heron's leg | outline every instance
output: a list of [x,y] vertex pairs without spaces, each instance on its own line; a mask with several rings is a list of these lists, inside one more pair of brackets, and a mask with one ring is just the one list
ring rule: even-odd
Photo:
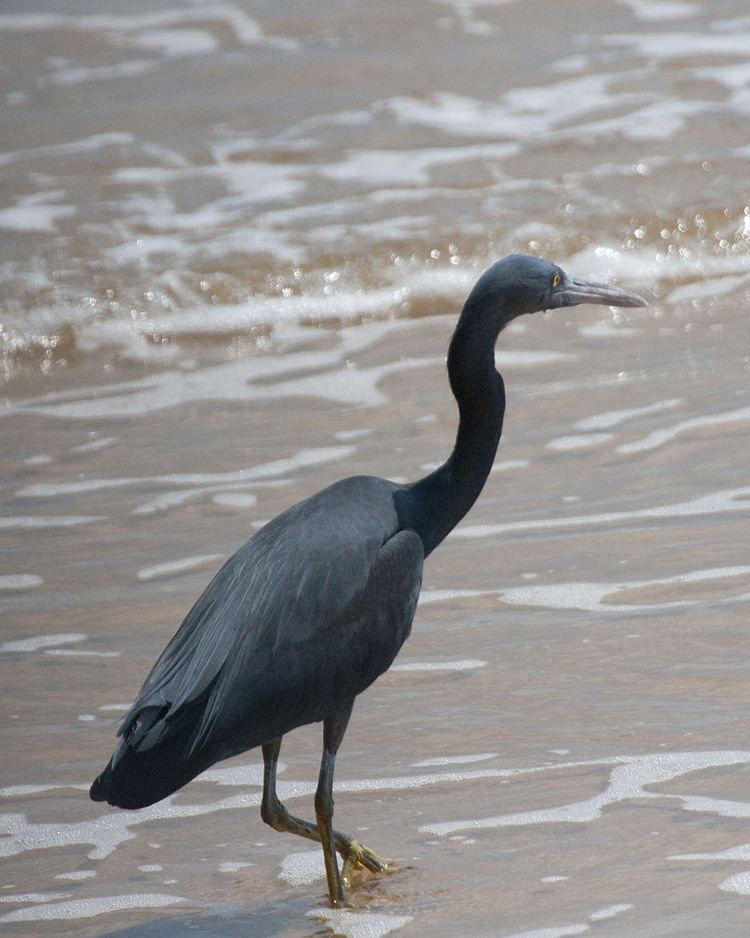
[[318,829],[323,850],[330,902],[334,906],[342,905],[345,900],[336,855],[336,849],[332,825],[334,802],[332,791],[336,755],[348,724],[353,704],[353,699],[341,711],[326,718],[324,722],[324,744],[318,783],[314,802]]
[[281,737],[262,745],[262,749],[264,761],[264,782],[261,806],[261,816],[264,822],[278,831],[294,833],[319,842],[320,838],[316,825],[291,815],[277,796],[276,789],[277,764],[281,745]]
[[[278,831],[293,833],[320,842],[321,838],[317,825],[290,814],[277,796],[276,787],[277,764],[281,745],[281,738],[266,743],[262,747],[264,762],[264,783],[261,807],[261,815],[264,822]],[[341,880],[347,885],[351,871],[357,867],[364,867],[373,872],[381,873],[393,870],[396,864],[383,858],[345,833],[333,830],[332,835],[336,849],[342,856],[344,863]]]

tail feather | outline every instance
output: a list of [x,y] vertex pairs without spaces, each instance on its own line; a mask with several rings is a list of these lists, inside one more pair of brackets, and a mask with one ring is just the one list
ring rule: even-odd
[[153,804],[174,793],[215,761],[205,753],[190,754],[193,732],[189,724],[161,737],[158,743],[143,748],[142,743],[155,721],[147,714],[142,724],[134,723],[136,732],[126,732],[106,767],[94,781],[89,791],[90,799],[129,809],[137,809]]
[[109,765],[103,772],[95,779],[90,788],[89,793],[91,800],[98,802],[102,802],[107,801],[107,791],[109,783],[108,779]]

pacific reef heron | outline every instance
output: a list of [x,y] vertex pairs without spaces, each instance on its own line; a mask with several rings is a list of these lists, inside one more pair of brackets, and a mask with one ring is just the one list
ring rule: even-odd
[[[525,255],[511,255],[495,263],[481,276],[466,301],[450,343],[447,362],[450,385],[459,407],[459,424],[453,452],[437,470],[409,485],[370,476],[349,477],[288,508],[247,540],[221,568],[190,611],[156,663],[119,730],[120,741],[109,763],[90,788],[90,798],[133,810],[167,797],[215,762],[261,745],[265,765],[261,818],[276,830],[298,834],[322,844],[330,903],[341,906],[352,869],[359,866],[383,873],[390,865],[353,838],[333,829],[333,766],[357,696],[388,669],[409,634],[421,586],[423,562],[474,504],[490,471],[500,439],[505,407],[504,384],[494,365],[494,347],[501,329],[522,314],[585,303],[630,307],[646,305],[640,296],[606,285],[572,279],[553,263]],[[283,735],[301,725],[323,721],[323,752],[314,805],[317,824],[290,815],[276,794],[277,762]],[[343,855],[340,873],[336,853]]]

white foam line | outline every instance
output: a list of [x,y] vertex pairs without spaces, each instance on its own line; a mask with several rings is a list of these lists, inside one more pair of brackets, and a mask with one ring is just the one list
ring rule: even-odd
[[618,452],[628,454],[649,451],[665,444],[684,432],[698,428],[719,426],[724,424],[750,420],[750,406],[722,413],[692,418],[680,422],[670,427],[654,431],[641,439],[627,444],[622,444],[616,448]]
[[602,908],[590,914],[589,919],[592,921],[602,921],[611,919],[633,908],[632,903],[623,903]]
[[51,483],[33,483],[20,489],[15,493],[20,497],[48,497],[132,486],[150,483],[207,487],[259,480],[282,476],[298,469],[310,467],[345,458],[355,452],[356,446],[334,446],[303,449],[292,456],[236,471],[220,473],[199,473],[119,478],[97,478],[73,482]]
[[13,894],[0,894],[0,903],[45,903],[68,898],[71,893],[57,893],[51,892],[49,893],[35,893]]
[[[415,320],[386,320],[342,328],[338,333],[339,345],[335,348],[321,351],[309,349],[272,356],[257,356],[190,371],[167,371],[134,381],[113,383],[104,388],[88,387],[69,392],[53,392],[18,402],[17,410],[30,410],[64,418],[104,418],[142,414],[196,400],[247,400],[316,394],[336,400],[373,405],[385,399],[374,390],[378,380],[386,372],[382,369],[342,369],[342,362],[354,353],[365,349],[392,332],[414,327]],[[280,310],[260,319],[274,323],[274,333],[281,343],[299,343],[299,327],[282,320]],[[133,331],[129,323],[108,324],[107,342],[120,339],[133,340]],[[153,317],[143,327],[147,332],[171,330],[178,322],[158,329]],[[410,362],[393,362],[387,370],[413,367]],[[205,330],[206,317],[205,308],[197,314]],[[299,310],[291,310],[288,319],[293,320],[302,314]],[[254,300],[250,310],[263,303],[262,298]],[[180,313],[179,324],[184,323],[189,314]],[[212,306],[211,321],[215,323],[216,308]],[[285,307],[288,299],[280,297],[279,301]],[[294,379],[301,372],[305,378]],[[358,312],[355,307],[347,315]]]
[[118,442],[118,437],[106,437],[97,439],[75,446],[70,449],[70,453],[86,453],[108,448],[114,445]]
[[0,789],[0,797],[10,797],[14,798],[23,797],[51,791],[67,790],[72,789],[77,790],[88,791],[89,786],[85,784],[55,785],[47,784],[40,784],[38,785],[20,785],[8,786]]
[[498,590],[446,589],[424,589],[420,594],[418,601],[420,605],[424,605],[458,599],[468,599],[491,595],[497,595]]
[[516,469],[524,468],[530,465],[530,461],[525,459],[519,459],[515,460],[505,460],[494,463],[491,470],[491,474],[508,471]]
[[699,11],[699,5],[691,2],[684,2],[684,0],[619,0],[619,2],[631,8],[637,19],[644,21],[659,21],[685,19],[696,16]]
[[[595,120],[587,124],[577,125],[575,129],[578,139],[609,136],[619,133],[631,140],[638,141],[666,140],[683,130],[689,118],[705,118],[706,114],[720,110],[719,106],[711,102],[686,100],[663,99],[658,102],[641,107],[620,116],[599,120]],[[550,139],[570,136],[563,131],[552,135]]]
[[503,349],[495,351],[495,361],[497,368],[502,369],[517,367],[533,367],[546,364],[575,360],[577,356],[568,353],[540,350]]
[[717,35],[706,32],[667,32],[663,31],[610,35],[606,37],[605,42],[613,46],[635,47],[641,55],[650,60],[661,62],[676,58],[692,62],[700,56],[719,56],[723,55],[745,57],[750,39],[750,33],[736,29],[730,34]]
[[426,662],[409,662],[397,663],[391,666],[390,672],[399,671],[409,672],[424,671],[459,671],[476,669],[486,666],[487,662],[479,659],[464,659],[460,660]]
[[[336,793],[355,793],[393,791],[412,791],[429,785],[455,785],[476,780],[504,779],[581,767],[615,766],[606,792],[579,804],[479,821],[455,822],[454,829],[461,829],[535,823],[557,820],[577,821],[598,817],[605,805],[631,797],[673,797],[681,799],[686,809],[737,817],[750,816],[750,803],[720,802],[644,793],[641,786],[670,780],[680,775],[715,766],[726,766],[750,763],[750,751],[719,751],[650,754],[639,756],[619,756],[519,768],[470,770],[343,781],[335,784]],[[174,804],[171,797],[147,808],[129,812],[110,812],[88,821],[65,823],[31,823],[19,812],[0,816],[6,835],[0,841],[0,856],[6,857],[37,849],[59,848],[76,845],[90,845],[89,859],[102,859],[112,854],[120,844],[137,835],[130,829],[151,821],[205,816],[218,811],[243,809],[260,806],[261,792],[253,791],[234,795],[214,802],[194,804]],[[313,795],[317,786],[314,782],[281,782],[278,786],[279,797],[284,801]],[[441,833],[453,833],[442,825],[438,825]],[[434,830],[431,825],[420,830]]]
[[257,502],[257,497],[251,494],[237,492],[238,489],[267,487],[271,488],[282,487],[291,484],[291,479],[279,479],[268,481],[255,481],[244,483],[236,483],[209,485],[166,492],[139,505],[131,510],[131,514],[137,515],[152,514],[166,511],[207,495],[212,495],[212,499],[215,503],[226,506],[239,507],[249,507]]
[[575,270],[582,276],[589,276],[598,280],[609,280],[615,278],[641,283],[671,281],[702,276],[747,273],[747,259],[744,254],[706,255],[699,258],[692,253],[688,256],[662,254],[658,248],[652,250],[645,246],[635,251],[627,251],[615,246],[606,244],[595,244],[587,247],[566,260],[566,268]]
[[438,767],[453,764],[465,764],[489,760],[498,756],[498,753],[481,753],[477,754],[472,754],[453,756],[436,757],[420,761],[412,764],[412,767],[417,768]]
[[30,574],[6,574],[0,576],[0,590],[24,590],[37,587],[43,584],[43,580],[41,576]]
[[147,334],[153,331],[183,335],[242,329],[261,324],[295,323],[300,321],[325,319],[332,320],[367,314],[380,314],[404,302],[407,288],[384,287],[365,292],[357,291],[326,294],[303,294],[286,297],[268,296],[254,296],[251,302],[210,306],[210,320],[205,308],[187,309],[176,315],[155,316],[129,326]]
[[364,182],[368,187],[380,189],[388,185],[428,186],[430,182],[430,172],[434,167],[463,162],[468,159],[487,158],[500,160],[516,155],[519,150],[518,145],[511,143],[479,144],[452,147],[378,150],[373,149],[351,150],[337,163],[331,163],[321,168],[321,174],[326,177],[349,182]]
[[582,337],[591,338],[600,338],[604,339],[613,338],[628,338],[638,334],[643,330],[635,328],[616,326],[607,321],[600,321],[589,325],[585,325],[578,328],[578,332]]
[[189,557],[144,568],[138,571],[137,576],[139,580],[148,580],[180,574],[214,562],[225,555],[219,554],[212,554]]
[[511,89],[498,100],[487,102],[471,97],[444,91],[433,92],[427,100],[406,96],[396,96],[378,103],[379,109],[391,112],[401,124],[427,126],[455,136],[506,138],[513,141],[557,132],[561,135],[571,132],[566,128],[558,130],[561,124],[576,123],[604,106],[623,105],[645,100],[644,96],[627,93],[614,93],[609,89],[618,76],[611,74],[589,74],[561,80],[550,84]]
[[313,353],[309,353],[299,367],[306,372],[301,376],[273,382],[254,383],[261,370],[257,365],[250,366],[245,362],[230,362],[185,375],[168,372],[132,383],[131,388],[123,393],[106,395],[87,389],[91,397],[57,401],[49,396],[21,402],[17,409],[63,418],[105,419],[144,414],[196,400],[229,400],[234,401],[304,397],[316,397],[346,404],[358,404],[371,407],[383,404],[388,400],[377,387],[382,378],[390,374],[443,364],[441,359],[405,359],[367,368],[342,368],[337,358],[330,363],[329,370],[313,372]]
[[589,925],[582,923],[568,926],[549,926],[530,930],[505,936],[505,938],[567,938],[584,933],[590,929]]
[[729,877],[721,882],[718,888],[723,891],[734,892],[740,895],[750,895],[750,872],[741,872]]
[[336,935],[341,935],[345,938],[383,938],[387,935],[413,921],[413,916],[399,916],[368,911],[364,912],[357,912],[346,909],[313,909],[306,912],[307,917],[317,919],[329,926]]
[[584,823],[601,817],[603,810],[623,801],[651,798],[673,798],[681,801],[684,809],[715,813],[719,810],[739,811],[725,816],[742,817],[750,816],[750,803],[720,803],[721,809],[713,799],[699,799],[666,793],[653,793],[645,790],[646,786],[661,784],[690,773],[714,767],[747,764],[750,760],[750,752],[743,751],[663,753],[650,755],[621,757],[617,766],[611,772],[607,786],[602,793],[581,801],[557,806],[488,817],[430,824],[419,827],[419,831],[443,836],[466,830],[483,830],[504,827],[548,823]]
[[54,878],[57,880],[70,881],[80,881],[91,878],[96,877],[96,870],[85,869],[83,870],[77,870],[66,873],[57,874]]
[[712,813],[722,817],[741,818],[750,818],[750,803],[733,801],[722,799],[698,796],[684,796],[683,801],[683,806],[685,810],[703,813]]
[[[29,823],[23,814],[5,814],[0,817],[6,836],[0,840],[0,856],[13,856],[30,850],[56,848],[76,845],[90,845],[92,849],[87,854],[88,858],[94,860],[102,859],[112,854],[120,844],[135,837],[130,828],[155,820],[195,817],[219,811],[243,808],[260,805],[260,792],[233,796],[207,805],[173,805],[171,797],[155,805],[133,812],[113,812],[88,821],[68,823]],[[303,790],[303,794],[313,794],[315,785],[309,785]]]
[[12,516],[0,518],[0,529],[10,530],[15,529],[30,529],[45,528],[68,527],[93,523],[101,520],[105,520],[104,516]]
[[[573,609],[603,613],[613,613],[662,610],[703,604],[708,601],[703,599],[676,600],[659,603],[607,603],[603,601],[607,596],[625,591],[647,587],[692,583],[742,576],[750,573],[749,565],[695,571],[657,579],[625,582],[594,583],[590,582],[579,582],[515,587],[497,592],[503,602],[513,605],[541,606],[565,610]],[[711,598],[710,603],[722,603],[745,602],[750,598],[750,594],[744,593],[738,596]]]
[[608,430],[625,422],[638,417],[648,415],[677,407],[685,401],[681,398],[676,398],[658,401],[653,404],[635,408],[623,409],[594,415],[577,421],[574,425],[575,429],[587,432],[592,431]]
[[[146,413],[159,409],[198,400],[252,400],[257,389],[254,382],[270,380],[297,370],[337,366],[340,361],[340,354],[334,351],[318,352],[308,350],[303,353],[291,353],[282,357],[263,357],[228,362],[189,372],[167,371],[132,381],[114,383],[103,388],[85,387],[66,393],[53,392],[20,401],[19,408],[70,418],[123,416]],[[201,314],[205,322],[205,310]]]
[[92,479],[70,483],[33,483],[22,488],[15,493],[21,497],[52,497],[63,494],[73,494],[81,492],[92,492],[107,489],[129,486],[140,480],[133,478],[110,478],[106,479]]
[[589,433],[585,435],[573,435],[555,438],[546,442],[546,448],[557,451],[564,452],[577,450],[601,445],[609,441],[613,438],[613,434],[605,432],[599,432],[597,433]]
[[[0,31],[56,31],[64,29],[92,32],[112,33],[122,41],[129,36],[132,42],[139,45],[139,37],[145,36],[148,41],[152,30],[157,37],[168,36],[171,32],[169,27],[176,27],[177,32],[191,33],[196,31],[183,28],[196,23],[224,22],[234,34],[236,40],[246,46],[263,45],[288,50],[296,49],[299,42],[290,38],[265,36],[255,20],[237,6],[220,3],[206,3],[198,7],[179,9],[163,9],[153,12],[125,15],[101,14],[70,15],[47,13],[7,14],[0,16]],[[213,51],[215,43],[204,51]],[[198,51],[205,49],[201,44]]]
[[212,501],[216,504],[222,507],[242,509],[252,507],[257,503],[257,496],[250,493],[245,493],[233,491],[227,492],[218,492],[212,496]]
[[368,435],[372,434],[374,430],[367,428],[362,428],[360,429],[356,429],[344,431],[338,431],[334,434],[335,438],[343,441],[347,441],[361,438]]
[[[745,273],[720,277],[708,278],[684,285],[675,289],[665,298],[664,302],[670,304],[680,303],[692,300],[701,299],[708,297],[712,299],[733,291],[748,281],[748,277]],[[743,64],[743,67],[748,75],[748,66]]]
[[217,489],[213,485],[204,487],[197,487],[164,493],[143,503],[132,509],[131,514],[138,515],[164,512],[187,503]]
[[[31,158],[64,155],[76,155],[82,153],[93,152],[111,146],[121,146],[136,143],[136,139],[131,133],[110,132],[95,135],[76,141],[0,153],[0,165],[5,165],[12,162],[25,161]],[[0,15],[0,30],[3,30],[3,21],[7,18]]]
[[115,651],[109,651],[105,652],[85,650],[61,649],[46,650],[44,654],[61,657],[73,657],[104,658],[119,657],[121,652]]
[[247,867],[253,866],[254,862],[244,861],[224,861],[219,864],[218,868],[218,872],[223,873],[235,873]]
[[85,640],[88,636],[82,633],[59,633],[57,634],[36,636],[25,639],[6,642],[0,645],[0,652],[32,652],[44,648],[59,645],[81,642]]
[[54,232],[57,228],[56,223],[57,219],[72,216],[76,211],[75,207],[67,205],[60,205],[28,204],[25,199],[20,199],[14,207],[0,210],[0,228],[11,230],[29,232]]
[[0,916],[0,922],[56,921],[88,918],[117,911],[165,907],[189,902],[187,898],[166,894],[152,893],[121,896],[105,896],[87,899],[78,899],[33,906],[13,911]]
[[91,67],[86,66],[70,67],[64,67],[38,80],[43,84],[49,84],[57,86],[66,86],[75,85],[90,81],[99,81],[124,78],[144,75],[156,70],[159,62],[141,59],[113,64],[109,66]]
[[750,511],[750,486],[712,492],[687,501],[629,511],[613,512],[563,518],[527,520],[502,524],[490,524],[459,527],[453,531],[449,537],[473,538],[483,538],[505,533],[617,523],[649,518],[674,518],[716,514],[727,512]]
[[750,574],[750,566],[734,566],[699,570],[648,580],[600,582],[572,582],[513,587],[493,590],[425,590],[423,603],[430,603],[483,596],[490,596],[512,605],[542,606],[564,610],[581,610],[602,613],[617,613],[647,610],[651,612],[659,610],[702,604],[747,602],[750,597],[750,593],[731,596],[677,600],[660,603],[615,603],[603,601],[610,595],[651,586],[667,586],[736,577]]
[[263,388],[254,387],[254,397],[262,396],[274,399],[278,397],[315,397],[348,405],[355,404],[365,407],[374,407],[388,403],[389,399],[378,387],[383,377],[403,371],[411,372],[421,368],[433,368],[442,363],[442,359],[412,359],[404,358],[383,365],[361,368],[340,368],[320,374],[311,374]]
[[308,885],[326,876],[325,867],[321,849],[293,853],[288,855],[282,860],[279,878],[293,886],[301,886]]
[[[698,68],[693,70],[693,76],[701,78],[710,78],[720,82],[732,90],[737,90],[750,85],[750,65],[746,60],[733,64],[718,66]],[[750,27],[750,17],[745,17],[744,20],[725,20],[716,24],[717,30],[731,30],[739,26]]]
[[[0,817],[6,836],[0,840],[0,857],[16,855],[30,850],[56,848],[74,845],[91,845],[88,859],[102,859],[112,854],[120,844],[137,836],[130,828],[157,820],[187,818],[207,815],[218,811],[242,809],[260,806],[261,791],[252,791],[233,795],[211,803],[189,804],[174,804],[172,796],[150,807],[128,812],[111,812],[91,820],[67,823],[29,823],[23,814],[5,814]],[[452,784],[479,779],[506,778],[522,774],[556,770],[566,764],[560,764],[522,769],[484,769],[345,781],[335,783],[335,791],[342,793],[359,793],[375,791],[402,791],[418,789],[427,785]],[[316,783],[280,781],[277,788],[279,796],[283,801],[314,795]],[[210,780],[213,774],[226,770],[213,769],[198,778]],[[250,784],[256,787],[254,779],[257,766],[250,766]],[[576,766],[592,764],[576,762],[567,764]],[[593,762],[597,765],[606,764],[611,760]]]
[[[212,768],[205,771],[200,776],[203,781],[211,781],[222,786],[263,786],[263,766],[256,764],[248,764],[246,765]],[[278,768],[279,773],[287,767],[283,763],[279,763]]]

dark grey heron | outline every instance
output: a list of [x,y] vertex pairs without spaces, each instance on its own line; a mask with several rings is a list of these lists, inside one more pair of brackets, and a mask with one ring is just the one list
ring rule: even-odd
[[[353,867],[384,872],[390,865],[354,839],[332,828],[334,764],[357,695],[389,668],[410,631],[421,586],[423,562],[473,505],[484,485],[498,448],[505,408],[504,383],[494,366],[494,346],[501,329],[521,314],[585,303],[630,307],[646,305],[640,296],[614,287],[571,279],[557,265],[526,255],[512,255],[492,265],[477,282],[466,301],[449,346],[448,378],[460,412],[454,451],[437,470],[409,485],[370,476],[348,477],[289,508],[256,533],[230,557],[203,592],[156,663],[119,730],[120,741],[107,766],[91,786],[90,798],[126,808],[141,808],[167,797],[215,762],[262,745],[264,776],[261,815],[266,824],[322,843],[330,904],[340,906]],[[316,824],[291,816],[276,795],[276,772],[282,736],[297,726],[323,721],[323,753],[314,804]],[[343,867],[340,873],[336,853],[342,854]]]

